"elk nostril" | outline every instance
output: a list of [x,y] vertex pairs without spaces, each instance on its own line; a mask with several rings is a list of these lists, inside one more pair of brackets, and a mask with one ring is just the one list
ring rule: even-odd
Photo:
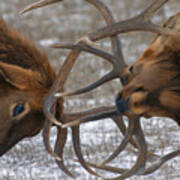
[[121,92],[120,94],[118,94],[116,98],[116,102],[117,102],[121,101],[122,97],[122,96]]
[[132,66],[129,68],[129,72],[133,73],[134,66]]
[[118,111],[122,114],[123,114],[129,110],[129,106],[130,98],[129,97],[124,100],[123,98],[122,100],[122,94],[119,94],[116,98],[116,104]]

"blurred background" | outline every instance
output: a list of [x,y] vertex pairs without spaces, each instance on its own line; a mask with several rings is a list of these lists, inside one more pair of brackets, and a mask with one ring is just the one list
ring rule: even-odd
[[[61,66],[68,52],[67,50],[56,50],[47,48],[47,45],[57,42],[67,42],[71,43],[75,42],[83,35],[90,31],[104,26],[104,22],[102,18],[94,7],[88,4],[83,0],[64,0],[63,2],[30,12],[25,15],[19,15],[19,11],[29,4],[37,1],[27,0],[5,0],[0,2],[0,9],[1,15],[9,25],[22,32],[38,45],[46,51],[53,68],[57,71]],[[41,135],[41,133],[33,138],[23,140],[10,151],[0,159],[0,180],[53,180],[60,179],[67,180],[72,179],[59,170],[53,158],[49,156],[44,147]],[[100,163],[112,153],[123,139],[115,125],[111,120],[107,119],[97,122],[89,123],[81,125],[81,141],[83,154],[88,161]],[[172,120],[165,118],[154,118],[150,119],[141,119],[149,150],[160,155],[164,155],[174,150],[180,149],[180,136],[179,127]],[[83,52],[79,59],[75,65],[65,89],[76,89],[84,86],[98,79],[111,69],[110,65],[102,59],[96,57]],[[93,91],[84,95],[66,99],[66,110],[71,112],[103,105],[112,105],[116,94],[121,88],[119,81],[112,81]],[[141,55],[151,41],[154,35],[150,33],[136,32],[120,35],[125,59],[128,64],[134,63]],[[122,20],[133,16],[137,14],[146,7],[151,2],[148,0],[102,0],[111,10],[116,20]],[[148,176],[132,176],[130,180],[180,180],[180,156],[163,165],[158,171]],[[98,180],[98,178],[90,175],[77,163],[71,140],[71,132],[69,131],[68,141],[65,150],[65,162],[67,166],[76,176],[78,180]],[[164,6],[153,18],[154,22],[161,24],[171,16],[180,11],[180,4],[179,0],[172,0]],[[124,152],[115,159],[112,163],[113,166],[125,168],[131,168],[136,159],[133,148],[129,145]],[[97,43],[99,46],[107,51],[110,51],[110,41],[107,39]],[[55,141],[56,130],[54,129],[51,136],[51,143]],[[113,177],[114,175],[102,172],[107,177]]]

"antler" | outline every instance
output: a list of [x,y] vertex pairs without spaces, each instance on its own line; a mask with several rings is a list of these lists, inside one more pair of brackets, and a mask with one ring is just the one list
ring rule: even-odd
[[[146,175],[150,174],[154,172],[158,169],[165,163],[171,159],[176,157],[180,155],[180,150],[176,150],[176,151],[170,153],[166,155],[161,158],[158,159],[157,162],[156,162],[151,166],[144,170],[140,170],[142,171],[137,174],[138,175]],[[129,169],[124,169],[110,166],[106,165],[95,165],[91,163],[87,163],[91,166],[95,168],[102,169],[100,170],[105,170],[107,171],[121,174],[127,172],[128,170]],[[122,178],[120,177],[116,177],[118,178],[114,178],[120,180]]]
[[[51,112],[52,106],[56,103],[57,99],[54,95],[57,90],[56,88],[58,87],[60,92],[62,89],[63,91],[63,87],[70,71],[79,52],[77,51],[72,51],[69,55],[60,71],[58,75],[61,78],[57,78],[57,79],[54,84],[49,93],[49,95],[46,102],[45,103],[45,107],[50,107],[43,110],[48,118],[46,121],[46,125],[45,126],[43,135],[46,148],[49,153],[56,158],[57,161],[60,168],[65,172],[72,177],[74,176],[65,168],[62,158],[63,153],[62,153],[64,145],[66,140],[66,136],[64,135],[62,141],[65,142],[60,144],[60,142],[57,138],[55,149],[55,154],[53,151],[50,145],[49,140],[50,131],[52,124],[53,123],[57,125],[58,125],[62,124],[56,120],[54,117],[54,113]],[[73,127],[72,129],[73,135],[73,139],[75,150],[76,153],[81,163],[84,167],[87,170],[95,175],[99,175],[98,174],[92,171],[87,165],[84,161],[83,157],[80,150],[79,139],[79,127]],[[62,122],[65,118],[68,122],[68,119],[73,116],[66,115],[62,113],[62,117],[60,120]],[[67,132],[63,132],[65,130],[60,127],[59,128],[59,134],[63,134],[67,134]],[[87,112],[85,112],[78,115],[82,116],[86,116]],[[57,157],[58,154],[61,158],[61,160],[60,161]],[[102,112],[99,108],[95,111]],[[82,45],[82,42],[78,42],[78,45]],[[76,115],[74,114],[75,117],[77,117],[77,113]],[[62,108],[61,107],[61,112],[62,112]],[[42,4],[45,4],[42,2],[41,0]],[[62,72],[66,72],[65,74]],[[81,40],[84,41],[84,40],[85,39]]]
[[[121,117],[118,113],[115,107],[106,107],[96,108],[88,111],[70,114],[63,113],[63,98],[66,96],[71,96],[87,92],[115,78],[119,78],[122,72],[126,66],[121,49],[121,44],[116,34],[132,31],[148,31],[152,32],[176,37],[180,37],[180,33],[175,30],[153,24],[150,19],[159,8],[169,0],[156,0],[144,11],[140,15],[121,22],[115,23],[110,11],[108,9],[103,3],[97,0],[85,0],[93,5],[98,9],[105,19],[108,26],[107,26],[96,31],[88,34],[82,38],[75,44],[55,44],[50,47],[59,48],[66,48],[71,50],[65,62],[61,68],[44,104],[44,113],[46,117],[46,122],[43,135],[46,148],[51,155],[55,157],[60,168],[65,172],[72,177],[73,176],[64,165],[63,160],[63,150],[67,135],[67,131],[66,127],[72,126],[73,140],[75,151],[81,163],[86,170],[97,176],[100,176],[88,167],[89,164],[98,168],[108,170],[108,167],[104,164],[115,158],[126,146],[128,142],[129,142],[139,149],[139,156],[134,166],[129,170],[117,170],[117,168],[109,168],[113,172],[123,173],[120,177],[114,179],[123,179],[137,173],[140,174],[146,174],[152,172],[160,167],[167,159],[171,159],[179,154],[179,151],[173,153],[160,159],[160,163],[157,165],[147,169],[145,169],[145,165],[147,158],[147,147],[138,117],[129,117],[129,124],[127,130]],[[80,123],[92,121],[106,118],[107,116],[113,119],[125,136],[122,142],[115,152],[100,166],[85,162],[80,149],[79,128]],[[113,70],[112,70],[99,80],[89,86],[70,92],[63,92],[64,86],[71,70],[82,50],[96,55],[102,57],[109,62],[113,66]],[[90,46],[94,43],[91,41],[96,41],[107,37],[111,37],[111,40],[113,55],[96,48]],[[26,7],[21,13],[27,12],[30,10],[62,1],[63,0],[43,0]],[[51,147],[49,142],[50,130],[53,124],[57,126],[58,130],[56,145],[54,151]],[[57,102],[60,110],[60,116],[58,120],[55,117],[56,108]],[[136,144],[132,138],[133,134],[136,138]]]

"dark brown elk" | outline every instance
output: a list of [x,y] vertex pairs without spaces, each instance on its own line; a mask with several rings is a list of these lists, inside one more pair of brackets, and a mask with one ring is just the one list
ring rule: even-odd
[[[89,3],[95,6],[101,14],[106,22],[107,26],[96,31],[90,33],[83,37],[76,44],[56,44],[51,47],[58,48],[66,48],[71,50],[67,57],[56,78],[48,63],[47,58],[28,41],[21,45],[22,47],[16,51],[16,57],[20,51],[23,60],[26,58],[29,66],[27,67],[17,58],[16,63],[12,62],[7,66],[16,66],[17,74],[10,78],[14,71],[2,71],[2,82],[15,89],[20,98],[26,99],[27,103],[23,101],[18,104],[13,105],[10,109],[13,115],[17,113],[19,118],[12,118],[20,121],[12,121],[20,125],[20,129],[15,128],[17,124],[9,123],[9,115],[4,126],[5,132],[9,132],[5,129],[13,129],[15,136],[13,145],[24,137],[33,135],[44,127],[43,131],[44,143],[48,152],[55,158],[58,165],[69,176],[74,177],[64,165],[63,158],[63,152],[65,143],[67,139],[67,127],[71,127],[72,131],[72,136],[74,148],[79,161],[87,171],[97,176],[101,176],[90,168],[90,166],[121,174],[117,179],[124,179],[136,174],[145,175],[153,172],[168,160],[180,155],[180,150],[175,151],[157,159],[156,163],[149,167],[145,166],[149,156],[157,156],[147,151],[147,146],[140,122],[140,116],[146,115],[143,110],[139,113],[131,107],[131,98],[133,98],[133,92],[140,93],[140,97],[146,98],[148,93],[145,85],[146,79],[151,78],[162,78],[166,80],[160,84],[153,84],[156,91],[162,96],[167,98],[160,98],[167,104],[166,99],[170,96],[175,108],[176,102],[174,94],[178,94],[178,90],[173,88],[178,86],[179,81],[174,80],[178,85],[172,84],[170,88],[173,93],[162,92],[170,81],[170,75],[178,73],[178,68],[172,62],[172,70],[175,66],[177,71],[170,71],[170,74],[166,74],[162,77],[160,73],[152,74],[149,67],[154,63],[153,69],[165,72],[156,62],[147,60],[147,57],[164,58],[174,55],[174,51],[170,47],[166,53],[165,48],[167,44],[173,45],[171,41],[180,37],[179,31],[173,26],[162,27],[151,22],[151,18],[160,7],[169,0],[156,0],[145,10],[137,16],[122,22],[115,23],[114,19],[109,9],[99,0],[85,0]],[[107,118],[111,118],[117,125],[120,130],[125,136],[122,142],[111,156],[100,165],[93,164],[85,161],[81,152],[80,145],[80,123],[92,121]],[[116,99],[117,106],[105,106],[81,112],[73,113],[68,113],[64,112],[63,104],[65,96],[70,96],[87,92],[115,78],[119,78],[124,86],[124,90],[120,93]],[[112,64],[113,69],[98,81],[86,87],[70,92],[64,92],[64,86],[71,70],[75,62],[82,51],[85,51],[94,54],[103,58]],[[159,34],[153,44],[160,38],[163,45],[160,43],[157,49],[153,51],[146,51],[141,59],[137,63],[137,65],[128,67],[125,63],[121,49],[121,44],[117,34],[137,30],[153,32]],[[116,157],[119,153],[123,151],[128,143],[131,143],[135,148],[139,150],[139,154],[135,165],[130,169],[121,169],[108,166],[106,164]],[[93,47],[93,42],[107,37],[111,37],[112,55],[102,50]],[[27,7],[21,12],[26,12],[30,10],[54,3],[60,2],[63,0],[42,0]],[[51,146],[49,141],[50,131],[52,126],[57,126],[57,138],[54,149]],[[170,116],[174,110],[170,107],[166,108],[166,114],[163,109],[163,116],[173,117],[178,123],[177,116]],[[142,62],[149,71],[145,71],[149,75],[142,75],[142,71],[137,71],[138,65]],[[155,103],[146,105],[146,112],[149,112],[148,116],[160,115],[161,109],[155,109],[156,113],[151,114],[147,109]],[[129,125],[126,127],[122,117],[123,114],[127,114],[129,119]],[[21,73],[21,68],[27,71],[25,78],[19,78],[19,73]],[[137,87],[135,82],[131,92],[128,88],[135,81],[140,82]],[[24,129],[28,126],[28,132],[33,132],[35,133],[24,134]],[[12,44],[19,42],[16,38],[17,34],[12,40]],[[171,68],[166,66],[166,61],[161,60],[164,68]],[[161,96],[154,96],[153,102],[157,100]],[[2,148],[8,146],[7,141],[3,143]],[[7,98],[11,98],[11,94],[7,94]],[[29,64],[29,55],[31,58],[31,64]],[[142,106],[140,109],[144,108],[144,101]],[[36,115],[36,118],[32,119],[31,117]],[[19,86],[15,84],[20,81]],[[34,89],[39,89],[39,91],[34,91]],[[8,112],[4,113],[7,117]],[[155,53],[162,52],[158,55]],[[4,150],[1,154],[6,153]],[[173,19],[177,19],[178,15]],[[11,31],[13,35],[16,33]],[[27,109],[25,112],[21,110]],[[43,120],[45,116],[45,124]],[[24,50],[21,53],[20,49]],[[7,77],[5,75],[9,73]]]
[[44,53],[37,49],[32,42],[19,33],[7,26],[8,25],[0,18],[0,88],[0,92],[1,100],[0,107],[1,111],[0,116],[0,156],[5,153],[18,142],[25,137],[35,136],[42,128],[44,124],[43,105],[45,96],[50,88],[55,77],[54,71],[51,68],[47,58]]

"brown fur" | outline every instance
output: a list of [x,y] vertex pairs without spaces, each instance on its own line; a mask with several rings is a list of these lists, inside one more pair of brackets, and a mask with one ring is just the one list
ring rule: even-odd
[[[25,137],[32,136],[36,134],[42,129],[44,122],[44,116],[42,110],[43,106],[44,98],[48,91],[55,77],[55,74],[50,65],[46,56],[43,52],[36,48],[34,44],[29,40],[19,33],[12,29],[7,26],[3,19],[0,19],[0,100],[1,98],[0,105],[0,155],[2,155],[18,142]],[[17,116],[13,117],[13,111],[15,107],[20,104],[24,104],[24,111]]]
[[[169,117],[173,119],[180,125],[180,39],[170,37],[161,35],[158,35],[153,41],[149,47],[142,56],[133,66],[127,67],[121,76],[125,85],[125,86],[122,92],[122,97],[125,99],[130,96],[130,111],[135,114],[142,115],[147,117],[158,116]],[[166,26],[176,29],[180,32],[180,13],[179,13],[169,19],[165,25]]]

